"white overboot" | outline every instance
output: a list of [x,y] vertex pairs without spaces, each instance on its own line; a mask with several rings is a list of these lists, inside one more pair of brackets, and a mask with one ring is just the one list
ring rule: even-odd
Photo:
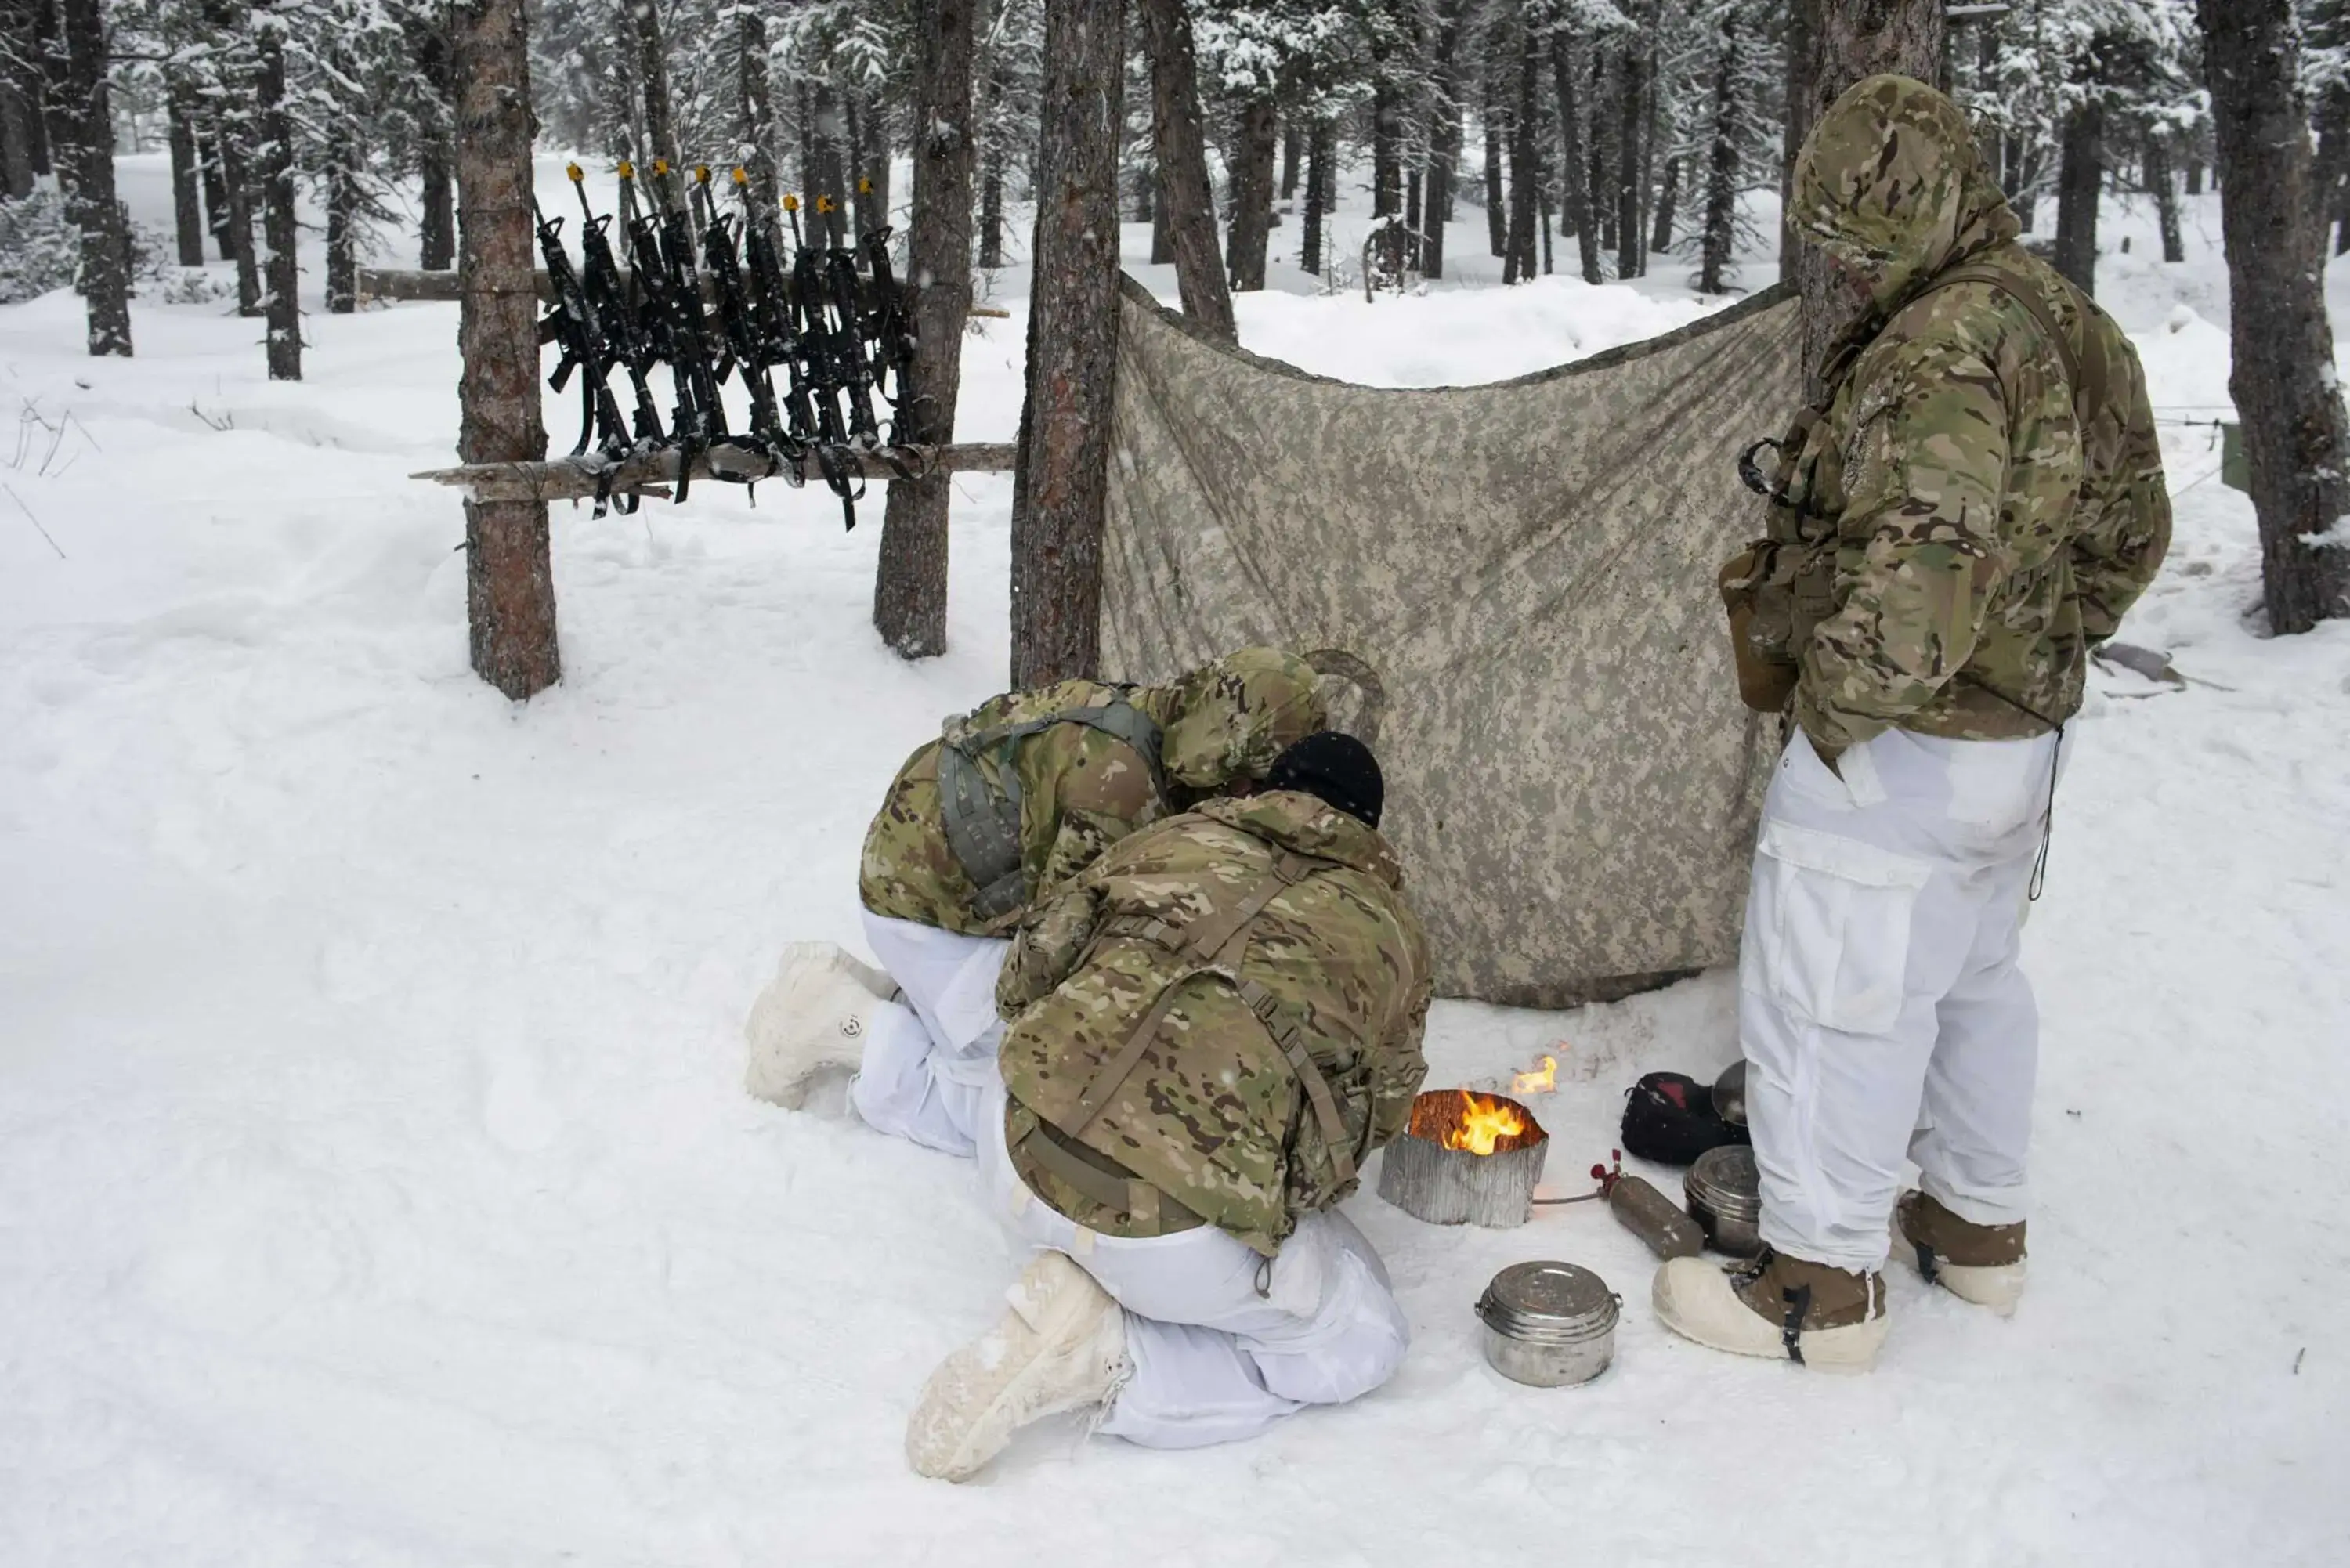
[[744,1028],[748,1051],[744,1086],[754,1097],[792,1109],[804,1104],[810,1079],[824,1067],[856,1067],[877,1002],[892,999],[898,989],[889,977],[827,941],[787,943],[780,958],[775,977],[756,1000]]
[[1897,1207],[1896,1251],[1906,1253],[1929,1282],[1941,1286],[1961,1299],[2006,1317],[2015,1313],[2027,1280],[2028,1263],[2024,1250],[2024,1223],[1986,1227],[1967,1221],[1921,1190],[1906,1193]]
[[1667,1328],[1692,1342],[1731,1354],[1793,1360],[1819,1369],[1855,1372],[1872,1368],[1888,1331],[1882,1276],[1841,1270],[1769,1252],[1762,1260],[1727,1269],[1702,1258],[1674,1258],[1658,1271],[1652,1287],[1653,1308]]
[[1108,1404],[1131,1374],[1121,1310],[1098,1284],[1063,1252],[1040,1253],[1007,1294],[1010,1308],[992,1331],[951,1355],[932,1374],[909,1422],[906,1443],[909,1462],[920,1475],[956,1481],[968,1478],[1004,1449],[1019,1428],[1049,1416]]

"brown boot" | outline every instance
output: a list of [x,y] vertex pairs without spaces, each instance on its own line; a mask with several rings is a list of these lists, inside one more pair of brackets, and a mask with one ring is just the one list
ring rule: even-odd
[[2025,1224],[1989,1226],[1969,1222],[1921,1190],[1904,1194],[1897,1208],[1897,1231],[1923,1277],[1965,1300],[2007,1316],[2014,1312],[2026,1279]]
[[1697,1343],[1735,1354],[1785,1358],[1828,1370],[1863,1371],[1872,1366],[1887,1334],[1886,1295],[1881,1273],[1856,1272],[1768,1251],[1756,1261],[1727,1271],[1701,1259],[1673,1259],[1658,1271],[1651,1292],[1655,1309],[1668,1328]]

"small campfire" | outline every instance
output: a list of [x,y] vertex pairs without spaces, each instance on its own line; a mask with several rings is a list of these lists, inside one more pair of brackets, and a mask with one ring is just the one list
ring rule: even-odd
[[[1423,1093],[1416,1098],[1407,1132],[1387,1147],[1378,1184],[1381,1196],[1417,1218],[1439,1224],[1470,1223],[1503,1229],[1526,1222],[1547,1150],[1548,1136],[1525,1106],[1513,1098],[1455,1089]],[[1555,1075],[1555,1059],[1547,1059]]]

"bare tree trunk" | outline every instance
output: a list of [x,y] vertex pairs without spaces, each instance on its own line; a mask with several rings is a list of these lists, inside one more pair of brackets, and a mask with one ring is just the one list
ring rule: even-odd
[[858,153],[860,173],[857,182],[859,200],[858,224],[861,231],[868,233],[889,223],[892,202],[891,161],[892,156],[891,119],[886,103],[879,99],[866,99],[860,94],[857,102]]
[[302,375],[293,152],[282,17],[265,14],[255,31],[259,62],[258,88],[261,139],[255,161],[264,196],[264,235],[267,252],[264,267],[266,361],[272,380],[299,380]]
[[642,100],[647,145],[644,151],[654,165],[640,173],[651,175],[650,182],[663,210],[674,210],[682,200],[679,152],[658,0],[622,0],[630,20],[635,53],[635,68]]
[[1780,267],[1783,281],[1798,281],[1802,244],[1783,217],[1792,201],[1793,170],[1819,106],[1814,84],[1820,0],[1789,0],[1786,22],[1784,115],[1781,182]]
[[1616,248],[1617,215],[1620,207],[1608,174],[1615,162],[1607,156],[1615,145],[1617,119],[1607,115],[1610,51],[1596,47],[1590,51],[1588,162],[1587,186],[1592,216],[1602,253]]
[[[917,127],[907,260],[908,287],[917,341],[910,375],[900,407],[900,439],[942,445],[951,441],[958,399],[962,344],[970,302],[973,146],[972,83],[975,28],[974,0],[928,0],[920,12]],[[936,656],[947,647],[950,477],[943,473],[889,485],[875,592],[874,622],[885,643],[905,659]]]
[[1301,268],[1320,276],[1326,266],[1324,230],[1326,219],[1325,204],[1331,182],[1330,164],[1333,159],[1333,130],[1329,119],[1315,119],[1311,129],[1302,219]]
[[186,268],[204,265],[204,234],[196,158],[192,98],[184,87],[173,87],[167,95],[168,132],[176,244],[179,265]]
[[359,159],[357,149],[339,134],[330,151],[326,176],[328,217],[325,299],[329,314],[350,314],[356,311],[358,244]]
[[1183,0],[1139,0],[1153,83],[1153,141],[1159,171],[1160,211],[1176,266],[1182,309],[1220,342],[1237,343],[1237,333],[1218,243],[1216,221],[1199,106],[1192,28]]
[[40,66],[36,0],[6,0],[0,4],[0,191],[12,199],[28,195],[47,162],[40,107],[44,80]]
[[999,149],[992,144],[985,156],[981,204],[981,234],[978,264],[982,268],[993,270],[1003,266],[1003,237],[1004,225],[1003,155]]
[[1302,156],[1303,132],[1297,115],[1293,112],[1283,115],[1282,166],[1280,197],[1284,201],[1293,200],[1295,195]]
[[1624,51],[1619,101],[1617,210],[1618,249],[1617,276],[1627,279],[1646,274],[1642,224],[1642,192],[1643,133],[1647,120],[1647,42],[1636,38]]
[[74,96],[73,74],[62,7],[67,0],[36,0],[34,37],[40,73],[39,90],[36,97],[43,130],[43,143],[51,151],[51,171],[64,187],[78,177],[75,151],[82,144],[81,105]]
[[1232,209],[1227,249],[1230,286],[1234,292],[1262,290],[1265,286],[1277,141],[1277,115],[1274,100],[1269,96],[1250,100],[1240,112],[1231,180]]
[[2308,631],[2320,620],[2350,616],[2350,548],[2341,519],[2350,504],[2350,441],[2323,289],[2324,235],[2310,192],[2314,170],[2292,0],[2199,0],[2214,124],[2232,309],[2230,392],[2242,422],[2251,490],[2262,545],[2264,600],[2270,625],[2278,635]]
[[[461,460],[466,462],[539,462],[546,451],[540,395],[532,202],[533,132],[524,0],[458,0],[452,9],[460,227]],[[556,682],[561,675],[545,501],[467,501],[468,614],[473,669],[510,699],[525,700]]]
[[1740,163],[1736,132],[1736,86],[1744,56],[1738,7],[1724,7],[1721,26],[1721,43],[1713,81],[1714,119],[1708,166],[1698,291],[1711,295],[1726,292],[1728,273],[1733,261]]
[[1536,194],[1541,177],[1535,88],[1541,74],[1540,55],[1541,35],[1531,28],[1522,28],[1517,40],[1516,97],[1511,119],[1510,172],[1510,207],[1503,281],[1505,285],[1531,280],[1537,268]]
[[1023,412],[1012,519],[1012,686],[1027,688],[1098,672],[1103,535],[1119,305],[1117,211],[1118,151],[1123,117],[1124,0],[1045,0],[1034,306],[1030,312],[1027,395]]
[[2103,172],[2103,106],[2093,89],[2070,114],[2064,124],[2054,267],[2085,293],[2094,296],[2098,211]]
[[1657,201],[1649,245],[1651,253],[1668,251],[1672,243],[1682,163],[1679,156],[1668,158],[1663,181]]
[[1383,61],[1375,73],[1372,107],[1373,185],[1373,218],[1395,215],[1400,211],[1402,111],[1400,94],[1391,74],[1385,69]]
[[[1814,26],[1802,94],[1805,134],[1828,106],[1862,78],[1882,72],[1895,72],[1930,81],[1940,56],[1944,20],[1941,0],[1813,0]],[[1819,392],[1818,376],[1831,344],[1856,317],[1861,305],[1835,277],[1824,254],[1808,244],[1798,247],[1794,275],[1801,293],[1806,379],[1812,397]]]
[[756,212],[771,216],[776,211],[779,195],[775,144],[775,130],[765,17],[754,4],[736,7],[737,97],[737,159],[746,176],[749,199]]
[[1446,254],[1446,226],[1452,198],[1452,187],[1461,144],[1461,116],[1457,98],[1459,85],[1451,45],[1457,38],[1457,27],[1448,22],[1437,64],[1437,79],[1428,136],[1430,152],[1422,202],[1420,262],[1424,276],[1440,279],[1444,275]]
[[2155,130],[2147,136],[2145,154],[2145,178],[2156,202],[2164,261],[2169,265],[2185,261],[2178,202],[2167,135]]
[[2185,193],[2189,196],[2199,196],[2203,194],[2204,176],[2204,165],[2200,157],[2191,156],[2187,161],[2185,174]]
[[217,122],[208,120],[199,124],[197,148],[200,181],[203,197],[206,226],[222,260],[234,260],[235,250],[230,230],[230,214],[222,167],[222,139]]
[[1596,285],[1603,281],[1598,228],[1594,213],[1588,166],[1584,149],[1584,134],[1575,86],[1575,67],[1565,36],[1555,36],[1552,47],[1553,73],[1562,134],[1567,223],[1576,238],[1580,273],[1586,283]]
[[1491,254],[1497,258],[1506,258],[1509,249],[1507,200],[1503,174],[1503,149],[1509,132],[1507,117],[1502,104],[1502,84],[1499,77],[1502,50],[1488,45],[1483,82],[1483,109],[1482,125],[1484,153],[1485,206]]
[[74,126],[71,142],[62,149],[58,161],[74,175],[68,192],[68,209],[80,234],[80,285],[87,306],[87,345],[91,357],[131,356],[132,346],[129,300],[129,259],[121,211],[116,197],[112,126],[106,85],[108,45],[100,0],[63,0],[60,30],[67,55],[66,71]]
[[816,231],[822,231],[822,244],[837,246],[844,243],[847,227],[844,138],[845,127],[840,106],[832,88],[819,79],[813,88],[811,113],[814,161],[808,179],[812,228],[810,241],[816,244]]
[[252,174],[244,142],[244,128],[239,119],[221,122],[222,167],[226,195],[229,241],[237,273],[238,315],[248,318],[262,315],[263,288],[254,235]]
[[1167,196],[1158,171],[1154,169],[1144,175],[1151,192],[1151,235],[1149,265],[1170,265],[1175,261]]
[[449,120],[452,93],[450,46],[443,23],[427,12],[426,30],[419,42],[419,65],[432,99],[432,120],[422,136],[419,155],[421,192],[420,231],[420,265],[426,270],[449,270],[455,263],[455,217],[451,171],[451,142]]

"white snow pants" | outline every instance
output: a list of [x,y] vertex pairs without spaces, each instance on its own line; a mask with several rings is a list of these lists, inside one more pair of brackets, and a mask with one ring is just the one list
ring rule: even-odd
[[1123,1308],[1132,1374],[1097,1429],[1150,1448],[1193,1448],[1251,1438],[1306,1406],[1346,1403],[1381,1386],[1402,1365],[1409,1330],[1375,1249],[1352,1223],[1334,1210],[1305,1217],[1272,1263],[1264,1296],[1255,1289],[1263,1259],[1213,1226],[1144,1240],[1107,1237],[1082,1230],[1028,1190],[1010,1159],[1004,1135],[1005,1092],[999,1085],[985,1096],[977,1130],[983,1199],[991,1211],[1034,1251],[1062,1251],[1086,1270]]
[[860,1117],[878,1130],[965,1158],[975,1152],[973,1131],[983,1094],[1000,1081],[996,1056],[1003,1034],[994,999],[997,978],[1009,949],[1009,940],[967,935],[862,911],[868,945],[903,992],[903,1001],[878,1005],[849,1096]]
[[1763,810],[1741,956],[1740,1033],[1748,1066],[1748,1111],[1761,1178],[1762,1240],[1789,1255],[1857,1272],[1882,1268],[1906,1155],[1918,1165],[1926,1191],[1970,1222],[1998,1226],[2026,1218],[2026,1164],[2039,1023],[2031,987],[2017,965],[2021,929],[2057,760],[2056,737],[1998,742],[1950,741],[1891,730],[1845,753],[1832,772],[1799,731],[1782,757]]

